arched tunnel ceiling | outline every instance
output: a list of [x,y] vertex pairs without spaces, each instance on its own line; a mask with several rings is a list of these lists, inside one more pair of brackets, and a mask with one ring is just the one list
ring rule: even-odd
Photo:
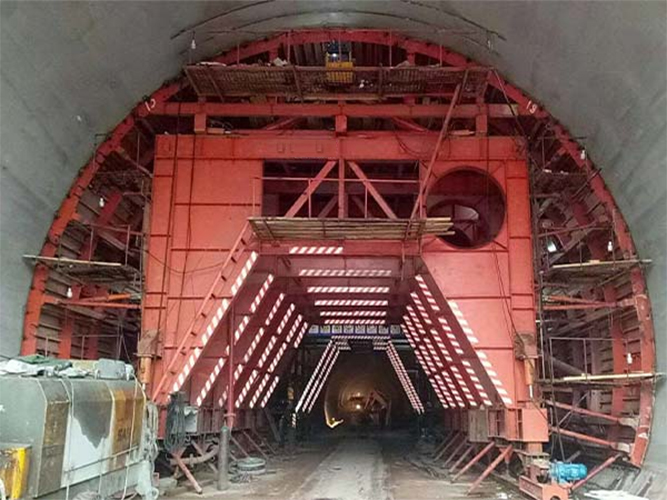
[[[438,2],[405,0],[367,1],[293,1],[267,0],[251,2],[1,2],[0,7],[1,204],[0,217],[0,352],[9,356],[19,351],[24,305],[32,271],[21,255],[38,253],[53,216],[72,180],[103,135],[127,114],[137,101],[177,74],[187,59],[201,60],[239,43],[293,28],[336,26],[391,29],[442,44],[495,68],[538,100],[582,142],[600,169],[629,225],[641,257],[654,259],[646,274],[653,303],[659,370],[667,372],[667,142],[666,3],[661,1],[633,2]],[[649,461],[667,464],[667,442],[665,430],[655,429]],[[667,418],[667,393],[658,386],[655,421]],[[196,34],[197,49],[189,51],[193,30]]]

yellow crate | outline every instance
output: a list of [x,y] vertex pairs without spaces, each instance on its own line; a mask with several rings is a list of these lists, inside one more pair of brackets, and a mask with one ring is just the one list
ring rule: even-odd
[[[353,83],[354,75],[352,71],[332,71],[327,73],[327,79],[329,83],[336,84],[348,84]],[[326,68],[331,69],[350,69],[354,67],[354,63],[351,61],[344,61],[340,62],[327,60],[326,64]]]
[[0,444],[0,479],[3,482],[8,500],[16,500],[22,498],[26,492],[28,478],[30,455],[30,446],[7,444]]

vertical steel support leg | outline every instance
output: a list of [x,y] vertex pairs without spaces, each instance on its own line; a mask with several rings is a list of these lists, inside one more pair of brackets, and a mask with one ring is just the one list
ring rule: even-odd
[[469,489],[467,493],[468,495],[474,491],[480,484],[499,464],[502,461],[506,458],[509,457],[513,450],[513,446],[509,445],[493,460],[478,478],[474,482]]
[[229,478],[228,474],[230,434],[230,428],[225,425],[221,428],[218,455],[218,465],[217,488],[218,491],[226,490],[229,486]]
[[455,482],[457,480],[474,465],[495,446],[495,442],[492,441],[487,444],[473,459],[469,462],[452,478],[451,482]]
[[235,404],[234,382],[235,384],[234,372],[235,368],[234,363],[234,345],[235,341],[234,336],[234,328],[235,308],[232,304],[232,309],[229,314],[228,325],[228,340],[229,352],[227,366],[228,371],[227,404],[227,413],[225,417],[225,426],[229,427],[230,433],[234,426],[235,416]]

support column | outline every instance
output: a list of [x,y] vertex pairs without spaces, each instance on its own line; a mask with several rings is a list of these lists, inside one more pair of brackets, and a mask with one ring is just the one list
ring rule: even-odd
[[232,310],[229,315],[228,328],[228,340],[229,354],[227,366],[228,372],[228,377],[227,381],[228,385],[227,394],[227,412],[225,416],[225,426],[229,428],[230,432],[234,425],[234,421],[235,409],[234,404],[235,400],[234,387],[234,336],[234,327],[235,307],[232,305]]
[[218,455],[218,464],[217,491],[225,491],[229,486],[229,478],[228,471],[229,459],[230,429],[226,424],[221,428]]

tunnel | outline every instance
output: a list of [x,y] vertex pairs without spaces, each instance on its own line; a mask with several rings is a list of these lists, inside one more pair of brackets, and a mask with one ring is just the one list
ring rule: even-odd
[[[597,490],[659,500],[667,494],[664,418],[666,229],[665,72],[665,3],[573,5],[525,2],[286,2],[282,1],[148,4],[77,3],[45,8],[11,2],[2,3],[2,357],[29,356],[79,360],[115,359],[132,365],[147,402],[156,408],[156,476],[178,478],[175,495],[189,498],[203,492],[216,498],[367,499],[497,498],[574,499]],[[261,458],[271,474],[245,475],[226,492],[214,493],[224,439],[234,471],[244,459]],[[55,21],[29,44],[20,40]],[[63,50],[46,62],[49,45]]]

